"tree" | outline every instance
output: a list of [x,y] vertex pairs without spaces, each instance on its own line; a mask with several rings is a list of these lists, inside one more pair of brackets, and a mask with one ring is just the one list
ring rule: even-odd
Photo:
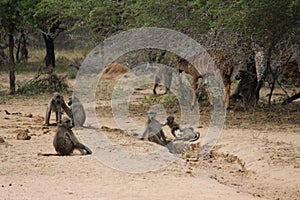
[[17,0],[0,0],[0,24],[5,30],[8,36],[9,59],[9,70],[10,86],[10,90],[9,94],[14,94],[15,92],[15,68],[14,49],[14,32],[16,31],[16,27],[20,22],[20,18],[18,8],[19,10],[19,5]]
[[[210,5],[208,11],[211,15],[212,21],[212,27],[221,30],[228,32],[234,37],[238,36],[239,40],[247,44],[255,53],[256,69],[258,81],[258,85],[255,92],[256,92],[257,97],[262,86],[268,71],[272,71],[271,66],[272,57],[274,54],[274,50],[277,43],[288,38],[294,38],[299,37],[300,29],[300,18],[299,14],[300,6],[300,1],[298,0],[285,1],[279,0],[263,0],[259,1],[253,0],[228,0],[226,1],[212,0],[208,2],[212,4]],[[300,41],[296,39],[292,39],[295,41]]]
[[40,31],[43,37],[45,43],[46,51],[45,61],[45,65],[51,72],[55,66],[55,52],[54,41],[58,36],[62,32],[66,30],[69,22],[69,15],[67,14],[69,11],[73,1],[69,0],[39,0],[35,1],[29,0],[22,0],[22,14],[24,17],[27,24],[36,28]]

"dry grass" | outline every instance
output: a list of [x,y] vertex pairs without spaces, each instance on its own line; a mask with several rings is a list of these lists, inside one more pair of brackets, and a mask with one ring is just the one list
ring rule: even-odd
[[[61,59],[64,58],[70,60],[83,59],[87,55],[89,51],[88,50],[74,49],[70,50],[66,50],[56,49],[55,51],[55,55],[57,59]],[[29,57],[30,55],[28,62],[36,63],[37,62],[43,62],[45,55],[45,49],[35,49],[31,48],[33,49],[29,49]]]

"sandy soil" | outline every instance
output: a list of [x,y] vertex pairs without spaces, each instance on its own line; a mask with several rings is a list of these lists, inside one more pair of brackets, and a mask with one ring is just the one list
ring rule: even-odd
[[[30,102],[30,98],[23,101],[19,100],[12,100],[0,106],[0,136],[6,141],[0,144],[0,199],[149,199],[223,199],[249,200],[254,199],[276,199],[293,200],[300,199],[300,127],[291,131],[272,131],[244,129],[224,129],[216,147],[209,158],[204,160],[194,160],[193,156],[186,154],[164,168],[149,173],[128,173],[116,170],[102,163],[93,155],[83,156],[76,152],[71,156],[52,156],[48,157],[38,156],[38,153],[55,153],[52,142],[56,127],[43,127],[45,109],[48,101],[43,99]],[[124,150],[133,152],[141,150],[151,151],[152,149],[161,148],[158,145],[131,137],[119,130],[114,121],[100,105],[97,115],[102,116],[101,125],[106,127],[106,134]],[[31,140],[16,140],[17,134],[28,129]],[[200,142],[205,136],[207,126],[197,129],[201,134]],[[136,118],[142,125],[145,121],[145,116]],[[171,138],[170,132],[166,129],[167,135]],[[10,114],[5,113],[6,109]]]

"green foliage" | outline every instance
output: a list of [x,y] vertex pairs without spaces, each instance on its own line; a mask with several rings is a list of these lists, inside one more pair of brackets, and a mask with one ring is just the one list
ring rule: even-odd
[[163,1],[159,0],[149,0],[146,2],[142,0],[137,1],[131,1],[131,3],[128,7],[128,23],[130,27],[136,27],[151,26],[164,27],[174,29],[189,34],[206,31],[209,27],[207,22],[201,19],[204,13],[205,7],[205,1],[201,0],[196,1],[172,0]]
[[68,70],[68,78],[73,79],[75,79],[78,71],[77,68],[71,67],[69,67]]
[[36,28],[39,28],[50,33],[51,32],[52,32],[51,28],[58,23],[63,23],[67,24],[67,22],[72,22],[72,20],[70,20],[70,13],[72,5],[72,1],[68,0],[39,0],[35,1],[29,0],[22,0],[20,6],[21,4],[21,10],[20,12],[24,18],[27,24],[32,26]]
[[156,98],[155,95],[151,94],[148,98],[145,94],[142,101],[144,105],[144,103],[151,105],[158,104],[160,102],[160,98]]
[[168,108],[178,106],[179,104],[178,100],[177,100],[176,96],[172,96],[168,95],[166,97],[162,99],[162,104],[166,107]]
[[0,25],[6,28],[11,24],[13,23],[15,26],[22,21],[20,18],[19,8],[20,2],[21,1],[11,0],[0,0]]
[[273,45],[288,34],[294,34],[299,31],[300,20],[299,16],[300,4],[299,0],[284,1],[280,0],[263,0],[259,1],[253,0],[228,0],[224,1],[218,0],[208,1],[210,5],[208,11],[208,20],[212,22],[211,27],[221,30],[223,29],[234,34],[238,34],[240,38],[243,38],[247,40],[252,39],[257,43],[263,45]]
[[177,100],[176,96],[172,95],[165,95],[158,97],[152,94],[147,97],[145,94],[142,101],[141,100],[141,105],[145,106],[149,106],[149,107],[156,104],[160,104],[160,103],[167,108],[173,108],[178,106],[179,104],[178,100]]

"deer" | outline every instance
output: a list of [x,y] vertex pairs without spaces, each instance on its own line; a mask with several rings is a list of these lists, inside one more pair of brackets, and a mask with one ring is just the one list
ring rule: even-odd
[[[179,75],[184,72],[192,76],[193,84],[193,93],[192,104],[191,106],[193,110],[195,104],[196,98],[196,92],[198,88],[198,82],[199,78],[203,78],[209,76],[209,72],[202,72],[202,75],[194,66],[196,63],[200,69],[205,67],[200,65],[207,65],[211,67],[215,66],[217,68],[211,69],[207,69],[217,71],[220,73],[225,89],[225,105],[227,110],[229,107],[229,102],[231,82],[231,76],[233,72],[232,60],[225,57],[221,51],[215,50],[209,50],[199,54],[193,57],[188,60],[179,56],[176,56],[176,70]],[[212,104],[212,99],[210,95],[207,86],[206,88],[206,92],[208,96],[211,106]],[[210,60],[204,60],[209,56],[213,61],[215,65],[209,65],[208,62]]]

